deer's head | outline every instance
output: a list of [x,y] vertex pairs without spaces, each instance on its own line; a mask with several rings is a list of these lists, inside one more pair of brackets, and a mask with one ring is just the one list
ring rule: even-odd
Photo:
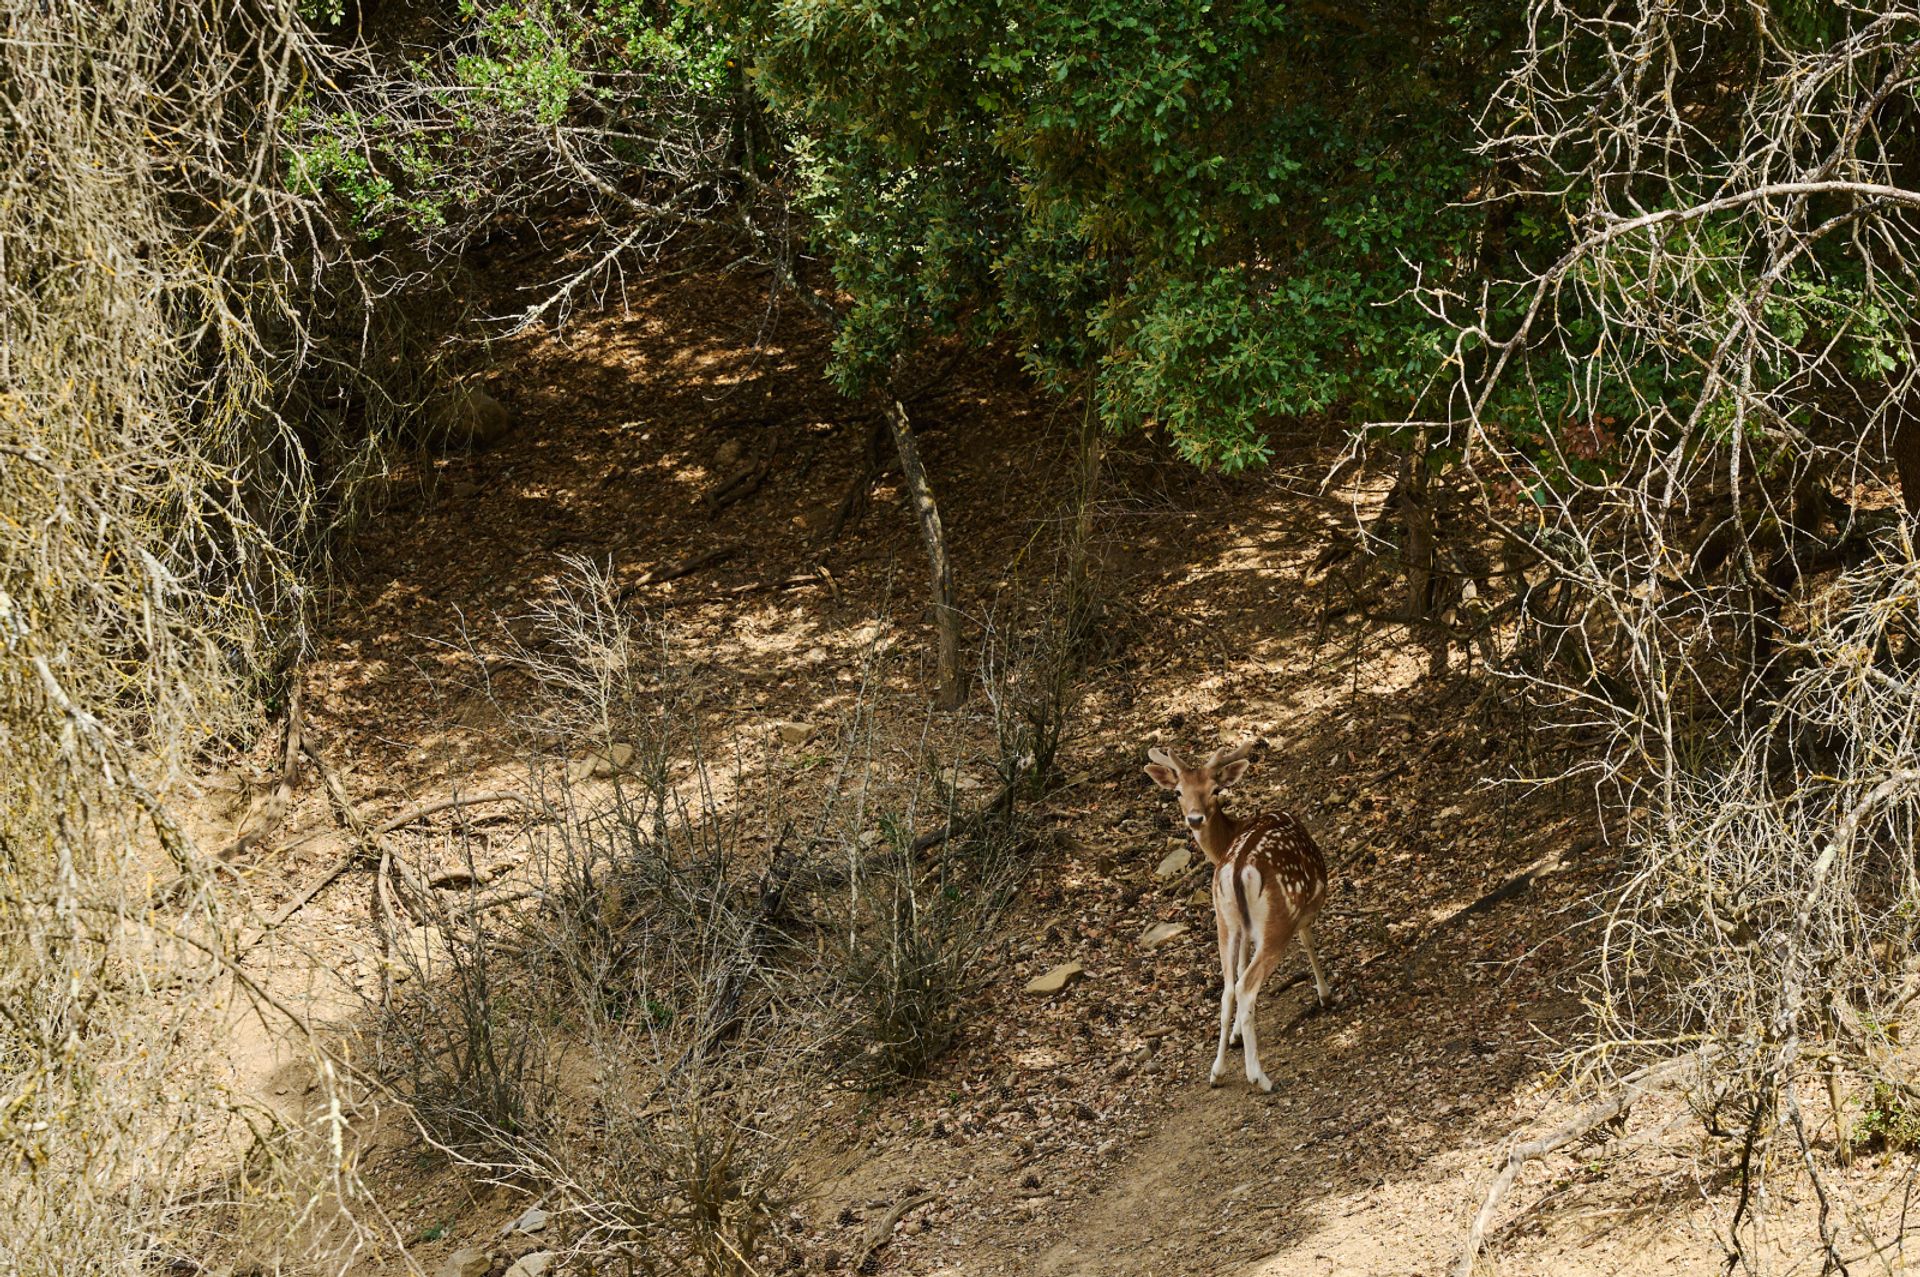
[[1255,745],[1250,742],[1239,746],[1219,748],[1197,765],[1185,764],[1167,749],[1153,748],[1148,751],[1149,763],[1144,770],[1160,787],[1177,793],[1188,828],[1197,835],[1202,835],[1221,820],[1220,795],[1243,778],[1250,764],[1247,760]]

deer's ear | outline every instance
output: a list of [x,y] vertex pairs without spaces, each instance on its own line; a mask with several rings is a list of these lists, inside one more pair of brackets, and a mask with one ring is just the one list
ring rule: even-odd
[[1227,788],[1239,782],[1245,775],[1250,765],[1249,761],[1244,759],[1227,764],[1215,772],[1215,788]]
[[1177,790],[1179,784],[1178,775],[1169,767],[1155,763],[1146,764],[1144,769],[1147,775],[1159,786],[1168,790]]

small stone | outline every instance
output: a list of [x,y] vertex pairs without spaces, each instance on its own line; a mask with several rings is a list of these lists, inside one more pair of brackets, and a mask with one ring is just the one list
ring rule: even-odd
[[545,1228],[549,1218],[549,1213],[538,1207],[531,1207],[508,1226],[506,1231],[512,1233],[535,1233]]
[[830,527],[838,515],[838,502],[830,502],[822,505],[810,507],[791,518],[791,525],[805,533],[820,533]]
[[613,743],[604,754],[596,755],[596,775],[611,775],[628,769],[632,764],[636,751],[633,745],[626,743]]
[[492,1261],[485,1251],[474,1248],[463,1248],[452,1253],[438,1271],[437,1277],[482,1277],[489,1271]]
[[773,724],[774,732],[783,744],[795,746],[806,743],[814,734],[816,730],[811,724],[795,721],[784,721]]
[[1189,925],[1183,922],[1160,922],[1148,927],[1141,935],[1138,942],[1142,949],[1150,952],[1163,946],[1189,930]]
[[1165,856],[1156,868],[1155,873],[1158,878],[1170,879],[1183,872],[1192,861],[1191,849],[1184,845],[1174,849]]
[[555,1252],[548,1250],[532,1252],[520,1258],[508,1270],[505,1277],[543,1277],[554,1262]]
[[435,966],[436,952],[444,952],[445,946],[438,927],[428,924],[420,924],[409,927],[398,939],[391,976],[397,982],[403,982],[415,974],[429,974]]
[[1058,965],[1042,975],[1034,978],[1026,984],[1025,991],[1031,994],[1047,995],[1059,992],[1070,983],[1084,975],[1084,965],[1076,960]]
[[715,467],[723,469],[731,467],[738,463],[743,453],[742,444],[736,439],[727,439],[720,444],[714,455]]
[[634,746],[627,743],[614,743],[604,751],[596,750],[571,761],[568,766],[568,776],[571,781],[579,782],[595,778],[607,778],[621,773],[630,768],[636,753]]

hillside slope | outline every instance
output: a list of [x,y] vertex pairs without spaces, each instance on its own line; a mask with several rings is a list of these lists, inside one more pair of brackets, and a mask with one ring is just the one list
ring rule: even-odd
[[[1439,680],[1405,627],[1366,620],[1349,580],[1317,565],[1331,533],[1384,497],[1374,476],[1320,494],[1339,442],[1331,428],[1260,474],[1229,481],[1191,471],[1139,438],[1114,445],[1094,521],[1110,621],[1045,818],[1052,835],[1009,920],[1004,954],[958,1043],[922,1085],[826,1096],[805,1166],[818,1187],[801,1209],[806,1269],[852,1266],[890,1206],[922,1196],[867,1269],[952,1274],[1436,1273],[1452,1260],[1508,1135],[1566,1115],[1548,1071],[1579,1023],[1578,979],[1611,863],[1581,791],[1500,786],[1539,749],[1504,690],[1460,666]],[[599,561],[698,650],[700,728],[710,757],[731,759],[743,794],[780,748],[774,723],[827,730],[852,708],[878,628],[890,627],[904,662],[879,704],[918,722],[923,559],[895,477],[881,476],[869,507],[826,544],[849,483],[864,465],[867,424],[822,383],[823,335],[802,316],[767,309],[765,288],[738,276],[638,292],[629,311],[505,343],[484,379],[517,426],[487,451],[422,460],[363,534],[303,677],[310,733],[358,804],[393,812],[459,785],[474,793],[507,762],[498,744],[512,685],[488,686],[489,657],[554,581],[566,553]],[[1193,872],[1155,873],[1181,842],[1174,809],[1138,770],[1149,742],[1201,749],[1252,736],[1268,742],[1237,804],[1285,804],[1316,833],[1337,871],[1320,941],[1338,1002],[1318,1012],[1291,955],[1260,1002],[1270,1098],[1240,1083],[1207,1089],[1218,977],[1209,907]],[[1684,1111],[1655,1098],[1610,1146],[1576,1145],[1522,1178],[1493,1241],[1499,1273],[1639,1273],[1718,1270],[1709,1212],[1728,1185],[1696,1171]],[[962,604],[977,621],[1030,574],[1072,486],[1074,420],[999,360],[973,358],[913,408],[950,529]],[[399,1237],[428,1272],[525,1206],[517,1190],[468,1184],[444,1168],[423,1185],[417,1148],[397,1130],[367,1160]],[[372,970],[364,870],[351,870],[290,919],[255,960],[280,988],[347,1003]],[[309,779],[255,893],[272,910],[342,849],[320,786]],[[292,1088],[269,1047],[234,1065],[282,1104]],[[1027,978],[1072,959],[1086,976],[1050,998],[1022,992]],[[947,722],[960,735],[991,733],[977,700]],[[1150,952],[1137,939],[1158,921],[1188,929]],[[391,1253],[364,1259],[365,1271],[404,1271]],[[1531,866],[1532,886],[1482,900]],[[748,493],[714,510],[729,482]]]

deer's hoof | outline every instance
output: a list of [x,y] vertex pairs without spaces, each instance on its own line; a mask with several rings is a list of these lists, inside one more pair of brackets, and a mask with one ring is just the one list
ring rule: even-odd
[[1263,1093],[1270,1093],[1273,1089],[1273,1083],[1269,1076],[1263,1073],[1248,1079]]
[[1208,1084],[1210,1088],[1216,1088],[1220,1086],[1221,1082],[1221,1070],[1218,1066],[1210,1070],[1208,1078]]

